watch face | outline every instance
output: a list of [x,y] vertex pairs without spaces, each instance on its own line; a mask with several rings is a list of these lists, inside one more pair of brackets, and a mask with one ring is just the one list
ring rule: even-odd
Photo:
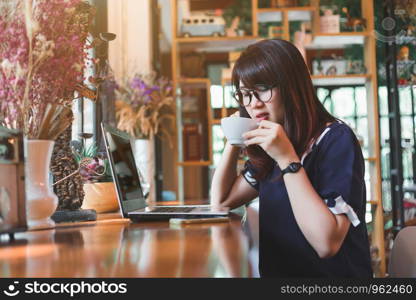
[[296,172],[300,169],[301,165],[300,163],[291,163],[289,166],[289,167],[292,172]]

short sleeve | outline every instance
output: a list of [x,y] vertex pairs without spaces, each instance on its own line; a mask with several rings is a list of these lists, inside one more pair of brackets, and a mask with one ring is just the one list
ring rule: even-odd
[[318,166],[318,180],[317,191],[327,205],[330,211],[335,214],[345,214],[351,222],[354,227],[358,226],[361,222],[357,214],[363,215],[360,210],[364,208],[365,198],[364,165],[361,150],[354,134],[348,126],[344,124],[332,129],[335,132],[329,132],[327,138],[322,140],[320,146]]
[[252,176],[256,174],[256,171],[254,167],[249,160],[247,161],[246,161],[243,169],[241,173],[244,178],[252,187],[258,191],[259,191],[259,182]]

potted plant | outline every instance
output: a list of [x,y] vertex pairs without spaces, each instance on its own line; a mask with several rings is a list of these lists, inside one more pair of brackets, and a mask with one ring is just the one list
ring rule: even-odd
[[344,48],[344,55],[347,60],[347,64],[346,73],[349,74],[365,74],[366,70],[363,59],[363,49],[362,45],[350,45]]
[[175,126],[175,103],[171,84],[168,79],[156,76],[155,72],[147,74],[141,74],[137,73],[130,77],[126,77],[118,84],[115,91],[116,95],[116,116],[118,129],[127,132],[133,138],[132,145],[137,166],[140,174],[142,172],[144,179],[142,189],[145,194],[149,193],[148,201],[151,202],[155,199],[153,186],[155,169],[154,166],[154,137],[159,136],[166,139],[171,147],[173,146],[172,140],[173,132],[172,130]]
[[135,73],[132,77],[125,78],[122,82],[117,84],[115,91],[116,95],[116,111],[117,127],[121,130],[125,131],[135,138],[152,138],[156,135],[167,138],[170,145],[172,145],[171,134],[169,130],[171,124],[167,125],[165,122],[171,122],[175,120],[174,109],[175,104],[170,81],[165,78],[157,78],[156,73],[144,74]]
[[343,8],[348,5],[349,6],[360,6],[360,2],[355,0],[320,0],[319,4],[320,6],[320,33],[338,33],[341,31],[342,23],[341,25],[344,15]]
[[247,35],[251,34],[252,30],[251,11],[251,0],[236,0],[233,4],[224,9],[223,13],[223,17],[226,23],[226,27],[229,28],[233,24],[237,23],[236,28],[236,34],[240,36],[243,35]]
[[105,153],[99,153],[96,145],[95,144],[85,147],[78,141],[71,141],[72,150],[75,158],[79,166],[79,173],[83,181],[84,198],[82,206],[82,209],[93,209],[98,213],[110,212],[117,211],[119,208],[115,186],[112,177],[108,160]]

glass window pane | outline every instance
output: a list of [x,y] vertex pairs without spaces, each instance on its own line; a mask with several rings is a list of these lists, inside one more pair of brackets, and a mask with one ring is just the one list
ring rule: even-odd
[[214,166],[217,166],[221,158],[221,155],[225,145],[224,135],[220,125],[213,125],[212,129],[213,139],[213,162]]
[[210,89],[211,103],[212,108],[220,108],[222,107],[223,99],[223,91],[222,86],[218,85],[211,85]]
[[357,121],[357,126],[355,129],[356,134],[358,139],[363,139],[364,142],[363,147],[363,148],[367,149],[368,147],[368,122],[367,118],[363,117],[365,118],[359,118]]
[[383,205],[383,210],[387,212],[393,211],[392,210],[391,191],[391,185],[390,180],[384,180],[382,183],[382,187],[383,195],[382,199]]
[[[83,133],[94,133],[94,123],[95,117],[94,110],[94,105],[95,105],[92,101],[84,99],[83,102],[83,111],[84,119],[83,117],[84,123]],[[85,141],[86,147],[88,147],[94,142],[93,139],[86,139]]]
[[385,144],[387,142],[385,141],[389,139],[389,122],[388,117],[381,117],[380,120],[380,141],[381,145]]
[[365,219],[366,223],[368,223],[372,222],[373,217],[371,211],[371,204],[367,204],[366,206],[366,210]]
[[334,113],[336,117],[343,118],[354,115],[355,111],[354,96],[354,89],[352,88],[340,88],[335,90],[334,90],[332,94],[332,98],[335,106]]
[[224,88],[224,104],[226,108],[234,107],[238,107],[238,103],[237,102],[232,96],[232,94],[234,90],[232,85],[226,85]]
[[347,124],[354,130],[356,130],[356,122],[354,117],[343,117],[342,120]]
[[327,89],[323,88],[317,88],[317,93],[318,99],[322,102],[323,102],[325,98],[326,98],[329,93],[329,91]]
[[379,87],[378,91],[379,101],[379,107],[380,115],[388,115],[388,108],[387,91],[387,87],[383,86],[384,87]]
[[399,88],[399,98],[401,114],[408,115],[410,115],[412,110],[412,101],[411,97],[410,88],[409,87],[405,87],[403,88]]
[[79,133],[83,131],[82,130],[80,127],[81,117],[81,113],[80,109],[81,109],[80,105],[82,105],[82,99],[78,99],[74,101],[73,100],[72,108],[73,116],[74,118],[72,124],[72,135],[71,139],[74,140],[80,140]]
[[[414,86],[413,84],[413,88],[412,92],[414,100],[415,101],[416,101],[415,97],[416,99],[416,83]],[[416,113],[416,104],[413,108],[415,113]]]
[[406,139],[406,143],[402,143],[403,147],[402,155],[403,165],[403,175],[404,179],[409,179],[407,180],[413,179],[413,164],[412,160],[413,154],[413,144],[411,141],[407,140]]
[[412,117],[408,116],[402,116],[401,119],[401,131],[402,139],[407,138],[413,140],[413,126]]
[[367,100],[366,91],[365,87],[357,87],[355,91],[356,95],[357,111],[357,116],[367,116]]

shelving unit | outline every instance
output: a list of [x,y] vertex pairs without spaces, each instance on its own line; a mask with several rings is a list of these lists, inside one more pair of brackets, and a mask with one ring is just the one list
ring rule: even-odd
[[[378,116],[376,50],[375,37],[371,34],[374,29],[374,12],[373,1],[361,0],[361,14],[367,21],[367,29],[363,32],[343,32],[335,34],[319,33],[319,0],[310,0],[310,5],[305,7],[265,8],[259,8],[257,0],[251,0],[252,24],[252,35],[248,36],[226,37],[182,37],[178,35],[177,0],[171,0],[172,14],[172,63],[173,85],[179,95],[177,101],[177,111],[181,112],[181,88],[184,83],[202,83],[206,85],[207,93],[206,103],[210,103],[209,82],[207,78],[194,79],[182,78],[179,66],[181,52],[188,51],[197,51],[209,53],[220,52],[228,52],[243,48],[263,38],[259,34],[259,22],[276,14],[276,20],[281,23],[281,38],[290,40],[290,22],[294,20],[309,20],[311,24],[313,41],[305,50],[314,49],[341,48],[351,44],[363,45],[366,74],[355,74],[328,76],[324,75],[313,75],[312,79],[315,85],[324,86],[362,85],[366,86],[367,104],[368,140],[368,148],[366,162],[369,174],[369,183],[367,187],[369,194],[367,203],[375,207],[373,218],[374,222],[374,229],[372,233],[372,244],[378,248],[378,252],[381,263],[377,276],[383,277],[386,271],[385,260],[383,212],[381,198],[381,180],[379,124]],[[212,130],[207,131],[208,136],[209,158],[205,161],[183,161],[182,150],[182,126],[179,112],[177,125],[178,133],[178,146],[176,155],[178,171],[178,197],[181,202],[185,202],[183,174],[183,168],[188,165],[197,168],[211,167],[213,161],[212,142]],[[207,121],[209,128],[220,123],[220,118],[213,118],[213,110],[209,104],[207,110]],[[232,108],[227,110],[223,102],[223,106],[221,110],[221,117],[227,117]],[[230,78],[223,78],[221,82],[222,87],[229,84]]]
[[364,85],[367,81],[371,79],[371,74],[354,74],[352,75],[334,75],[330,76],[326,75],[313,75],[311,76],[313,84],[316,85],[323,86],[330,85],[334,86],[335,85],[340,85],[338,86],[347,85]]

